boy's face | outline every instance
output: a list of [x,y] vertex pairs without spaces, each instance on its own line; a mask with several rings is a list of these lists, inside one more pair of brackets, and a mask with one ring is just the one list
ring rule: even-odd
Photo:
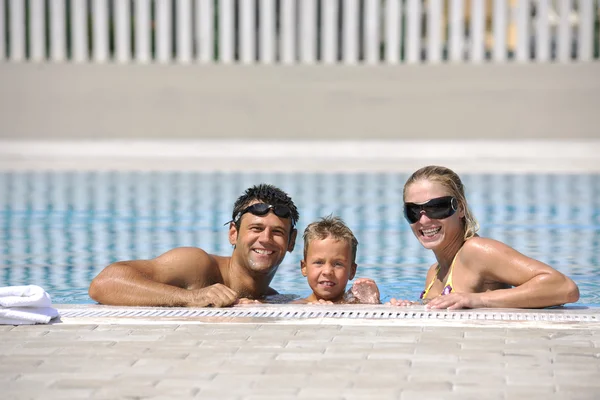
[[356,271],[356,264],[352,262],[352,251],[351,246],[347,241],[341,240],[337,240],[330,237],[323,240],[313,240],[309,242],[307,254],[305,259],[301,261],[301,269],[303,276],[307,277],[309,285],[317,298],[332,301],[338,301],[343,297],[348,280],[353,279]]

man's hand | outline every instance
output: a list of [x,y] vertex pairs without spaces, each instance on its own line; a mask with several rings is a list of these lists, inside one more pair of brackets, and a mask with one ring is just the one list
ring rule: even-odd
[[235,306],[252,305],[258,304],[262,304],[263,303],[259,300],[252,299],[246,298],[241,298],[236,301]]
[[448,309],[450,310],[468,308],[480,308],[485,307],[481,298],[481,293],[449,293],[451,294],[439,296],[430,300],[426,306],[427,309]]
[[219,283],[212,285],[205,288],[193,290],[193,298],[188,304],[188,306],[205,307],[209,306],[218,307],[225,307],[230,306],[236,302],[239,296],[236,292],[222,284]]

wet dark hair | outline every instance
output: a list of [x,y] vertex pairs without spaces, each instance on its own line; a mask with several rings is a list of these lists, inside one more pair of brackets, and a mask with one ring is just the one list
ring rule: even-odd
[[[292,231],[299,219],[299,214],[297,208],[290,197],[283,191],[273,185],[263,183],[246,189],[245,193],[236,200],[232,214],[232,220],[235,220],[236,215],[249,206],[252,202],[257,201],[275,206],[287,206],[291,212],[291,223]],[[235,223],[236,229],[240,230],[241,218]]]

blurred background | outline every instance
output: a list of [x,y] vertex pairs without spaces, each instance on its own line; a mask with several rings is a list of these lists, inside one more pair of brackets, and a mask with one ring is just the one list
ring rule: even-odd
[[19,139],[153,139],[386,139],[498,139],[597,138],[596,115],[599,104],[599,6],[597,0],[301,0],[0,0],[0,138]]

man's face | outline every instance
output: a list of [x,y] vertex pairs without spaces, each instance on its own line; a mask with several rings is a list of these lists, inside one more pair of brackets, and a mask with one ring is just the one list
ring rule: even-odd
[[[269,273],[278,267],[283,260],[287,251],[291,252],[294,247],[297,232],[291,228],[291,218],[281,218],[270,211],[261,217],[248,212],[241,217],[239,230],[231,223],[229,234],[230,243],[236,247],[234,251],[241,263],[245,264],[249,270],[259,273]],[[259,203],[256,201],[251,204]]]

